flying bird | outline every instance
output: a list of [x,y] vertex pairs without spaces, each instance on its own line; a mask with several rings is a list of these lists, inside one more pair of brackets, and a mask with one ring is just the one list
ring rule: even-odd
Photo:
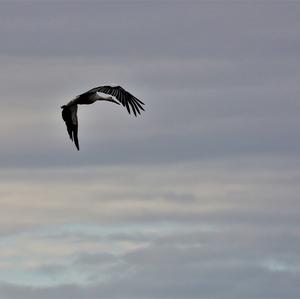
[[[65,122],[69,136],[72,142],[74,142],[77,149],[79,151],[78,130],[78,119],[77,115],[78,105],[87,105],[92,104],[97,101],[108,101],[119,105],[122,104],[127,110],[129,114],[133,112],[135,116],[141,113],[140,111],[145,109],[141,106],[145,104],[120,86],[112,86],[106,85],[104,86],[96,87],[90,90],[75,97],[75,98],[65,105],[61,106],[62,110],[62,117]],[[103,93],[101,95],[97,93]]]

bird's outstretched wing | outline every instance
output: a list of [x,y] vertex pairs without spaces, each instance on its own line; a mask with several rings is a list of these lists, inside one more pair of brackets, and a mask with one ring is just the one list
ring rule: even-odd
[[130,114],[132,110],[135,116],[136,116],[141,113],[140,110],[144,110],[145,109],[141,106],[145,104],[120,86],[112,86],[106,85],[104,86],[100,86],[92,89],[86,92],[87,93],[93,93],[100,92],[114,96],[123,106],[127,108],[128,113]]
[[77,105],[68,106],[64,105],[63,107],[62,105],[62,117],[66,124],[67,129],[70,139],[75,143],[77,150],[79,150],[78,131],[78,126],[77,109]]

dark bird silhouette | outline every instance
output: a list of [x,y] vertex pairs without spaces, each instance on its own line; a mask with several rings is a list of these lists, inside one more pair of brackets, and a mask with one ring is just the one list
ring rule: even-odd
[[[141,106],[145,104],[120,86],[110,86],[106,85],[104,86],[96,87],[84,93],[79,95],[65,105],[61,106],[62,110],[62,117],[66,124],[67,129],[70,139],[75,143],[77,150],[79,150],[78,131],[77,105],[87,105],[92,104],[97,101],[107,101],[115,103],[119,105],[122,104],[127,110],[129,114],[133,112],[135,116],[141,113],[140,111],[145,109]],[[99,95],[98,92],[109,95]]]

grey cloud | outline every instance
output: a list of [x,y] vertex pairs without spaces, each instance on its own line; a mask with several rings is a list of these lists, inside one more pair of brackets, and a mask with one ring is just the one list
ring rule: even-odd
[[[19,53],[31,55],[58,55],[81,54],[86,55],[143,56],[172,55],[183,56],[187,55],[196,56],[203,53],[216,56],[233,55],[244,56],[265,54],[270,53],[279,55],[284,51],[295,53],[295,45],[297,48],[297,32],[295,28],[299,25],[298,14],[299,7],[293,3],[286,5],[279,3],[273,4],[271,9],[267,3],[258,3],[254,6],[247,3],[221,3],[215,4],[191,2],[187,5],[180,2],[162,2],[156,3],[147,1],[122,3],[118,2],[109,3],[105,1],[88,5],[78,2],[72,2],[71,8],[68,2],[55,3],[51,2],[40,3],[28,1],[24,3],[2,3],[1,32],[3,43],[2,53]],[[283,11],[286,18],[281,18]]]
[[39,274],[50,276],[55,279],[55,278],[59,276],[63,273],[67,273],[68,268],[70,265],[52,264],[45,264],[45,265],[38,267],[38,268],[34,270],[40,273]]
[[[100,294],[108,298],[154,298],[198,298],[200,293],[205,298],[281,298],[285,296],[289,298],[297,298],[297,282],[300,273],[288,268],[283,271],[274,271],[265,265],[272,247],[274,260],[277,260],[292,247],[280,237],[270,238],[256,230],[255,235],[246,235],[241,231],[229,231],[209,234],[201,232],[190,233],[190,238],[181,239],[180,234],[175,233],[169,236],[166,240],[177,239],[176,243],[171,242],[155,243],[145,248],[138,249],[119,257],[127,266],[116,269],[111,269],[107,274],[112,276],[103,283],[99,283],[86,286],[71,285],[36,288],[2,285],[1,290],[11,298],[20,298],[22,292],[23,298],[50,298],[55,295],[61,297],[71,296],[75,298],[94,298]],[[285,248],[282,252],[272,245],[272,239]],[[271,289],[268,284],[276,282]],[[297,254],[291,260],[297,261]],[[194,238],[198,239],[198,244],[194,243]],[[113,272],[121,269],[121,273]],[[297,243],[295,249],[300,248]],[[96,261],[98,255],[94,255]],[[94,264],[89,267],[98,266]],[[114,288],[117,283],[118,288]]]
[[[0,3],[1,72],[0,77],[1,98],[0,125],[1,150],[0,161],[0,222],[1,240],[0,295],[5,299],[102,298],[189,299],[268,299],[298,299],[299,263],[299,126],[299,6],[296,2],[282,3],[272,1],[251,3],[247,1],[233,2],[130,1],[124,2],[30,1]],[[124,110],[103,104],[79,108],[81,152],[77,153],[69,141],[60,114],[59,106],[83,91],[104,83],[117,83],[128,89],[146,103],[146,110],[140,118],[129,117]],[[41,276],[50,284],[46,286],[40,281]],[[18,285],[22,277],[28,286]]]
[[116,262],[116,256],[112,254],[108,253],[104,253],[90,254],[85,253],[83,254],[82,254],[76,259],[75,264],[83,265],[96,266],[109,264],[115,262]]
[[[51,165],[72,165],[75,158],[77,164],[146,163],[155,163],[205,159],[234,155],[263,154],[267,153],[288,155],[297,153],[299,146],[298,139],[294,138],[297,133],[298,122],[297,111],[298,105],[295,101],[297,74],[293,61],[279,63],[274,67],[275,61],[265,62],[262,67],[260,62],[256,62],[255,67],[246,62],[244,68],[225,65],[220,67],[224,76],[216,77],[214,70],[205,75],[206,70],[202,71],[199,84],[195,81],[191,90],[185,88],[183,79],[175,74],[172,79],[161,78],[166,86],[157,86],[156,79],[161,71],[179,74],[185,63],[177,63],[177,67],[173,70],[172,63],[151,63],[159,69],[151,68],[143,81],[143,72],[138,71],[138,67],[131,67],[127,64],[122,64],[119,68],[113,63],[111,69],[106,63],[103,68],[94,65],[92,60],[78,60],[74,58],[66,61],[52,59],[38,62],[25,60],[25,68],[18,71],[21,82],[29,67],[35,69],[28,85],[11,93],[11,87],[3,86],[3,92],[10,104],[5,104],[3,109],[2,128],[7,127],[9,131],[0,132],[4,141],[1,165],[6,166],[46,167],[49,160]],[[93,107],[80,107],[80,140],[83,145],[84,159],[73,151],[66,137],[65,128],[60,115],[59,105],[91,86],[81,82],[94,82],[97,86],[101,80],[106,81],[103,72],[109,70],[108,78],[123,77],[119,74],[120,68],[123,75],[133,77],[124,84],[129,87],[138,78],[131,88],[146,102],[146,110],[141,119],[132,119],[123,111],[102,103]],[[187,85],[191,78],[196,78],[201,68],[201,60],[197,61],[188,60],[184,75]],[[8,65],[8,73],[13,74],[14,61]],[[145,81],[149,83],[148,88],[142,87],[140,91],[138,86],[142,81],[145,86]],[[76,84],[82,85],[82,89],[70,90]],[[206,64],[214,69],[214,62],[210,59]],[[87,68],[90,80],[84,79]],[[67,79],[69,71],[75,80]],[[93,148],[101,149],[101,155],[94,151]],[[147,70],[147,61],[141,64]],[[40,72],[45,74],[45,80],[40,76]],[[284,65],[285,73],[280,72]],[[55,85],[49,87],[48,81]],[[33,144],[36,152],[31,151]],[[272,73],[281,74],[273,77]],[[18,150],[22,146],[22,153]]]
[[[299,204],[297,200],[299,175],[298,165],[294,163],[292,157],[285,161],[274,157],[258,159],[254,156],[252,160],[242,159],[201,163],[192,163],[172,165],[130,166],[82,168],[34,170],[29,178],[27,169],[17,171],[9,170],[1,172],[2,206],[1,229],[3,233],[15,230],[25,230],[36,225],[40,227],[49,225],[53,226],[88,221],[99,225],[126,224],[160,224],[164,223],[193,225],[200,224],[215,227],[234,227],[238,225],[244,228],[248,226],[286,228],[297,225],[299,217]],[[12,216],[16,217],[16,221],[10,222]]]

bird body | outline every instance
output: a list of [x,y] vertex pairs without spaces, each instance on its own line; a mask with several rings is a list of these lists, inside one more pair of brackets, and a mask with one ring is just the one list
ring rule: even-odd
[[[76,97],[67,104],[66,106],[71,106],[75,104],[84,105],[89,105],[94,103],[97,101],[109,101],[114,99],[110,96],[101,96],[96,92],[94,93],[88,93],[90,94],[85,93]],[[115,103],[119,104],[118,102]]]
[[[94,103],[97,101],[107,101],[112,102],[119,105],[122,104],[127,110],[129,114],[133,111],[134,115],[140,114],[140,110],[144,110],[145,109],[141,106],[145,104],[135,97],[120,86],[112,86],[106,85],[104,86],[96,87],[76,97],[65,105],[61,106],[62,110],[62,117],[66,124],[68,133],[70,138],[75,144],[77,149],[79,150],[78,131],[78,120],[77,115],[78,105],[89,105]],[[103,93],[99,96],[98,92]]]

